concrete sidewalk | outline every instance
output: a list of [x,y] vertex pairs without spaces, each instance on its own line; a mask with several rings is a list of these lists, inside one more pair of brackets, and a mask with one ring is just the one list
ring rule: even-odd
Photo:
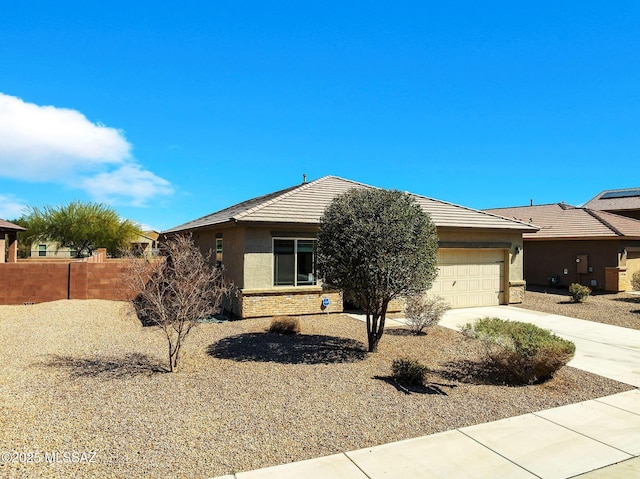
[[[636,389],[624,393],[497,421],[355,451],[225,476],[224,479],[277,479],[302,478],[306,479],[451,478],[555,478],[562,479],[576,477],[588,479],[640,477],[640,390]],[[534,323],[576,343],[576,355],[569,365],[640,387],[640,331],[633,330],[511,307],[502,307],[474,308],[448,311],[440,325],[456,329],[462,324],[483,317],[491,316]],[[401,320],[388,320],[388,327],[403,325]]]

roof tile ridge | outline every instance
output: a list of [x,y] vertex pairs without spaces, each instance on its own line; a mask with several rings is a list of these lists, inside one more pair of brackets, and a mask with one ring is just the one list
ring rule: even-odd
[[588,208],[580,208],[583,210],[602,224],[608,228],[618,236],[624,236],[624,234],[603,218],[598,214],[600,212],[597,212]]
[[513,206],[487,208],[478,211],[498,210],[515,209],[520,209],[537,208],[555,206],[559,206],[563,205],[568,208],[579,208],[572,205],[565,203],[553,202],[555,203],[546,203],[529,205]]
[[580,207],[578,207],[562,202],[558,203],[556,203],[560,208],[566,211],[567,210],[580,209]]
[[505,220],[516,223],[521,224],[530,228],[535,228],[540,229],[539,227],[534,225],[531,223],[527,223],[513,218],[509,218],[482,210],[480,210],[449,202],[413,193],[410,193],[411,195],[433,201],[465,210],[473,212],[480,213],[484,215]]
[[382,188],[374,186],[364,183],[349,179],[344,178],[337,176],[330,176],[323,177],[329,179],[327,178],[337,179],[342,181],[369,188],[379,189],[383,189]]
[[307,189],[311,186],[319,183],[329,178],[333,178],[330,176],[325,176],[312,181],[300,184],[289,189],[285,189],[285,192],[244,211],[233,218],[233,219],[238,220],[264,208],[288,197],[302,190]]

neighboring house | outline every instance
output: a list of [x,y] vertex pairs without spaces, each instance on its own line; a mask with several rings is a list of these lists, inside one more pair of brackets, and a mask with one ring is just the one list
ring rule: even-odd
[[144,256],[156,256],[158,253],[158,246],[159,232],[154,230],[147,230],[135,240],[131,242],[132,246],[132,250],[137,254]]
[[17,251],[18,247],[17,238],[17,232],[26,231],[26,228],[9,222],[4,220],[0,219],[0,263],[9,262],[17,262]]
[[[77,254],[77,250],[69,247],[62,247],[55,242],[47,241],[32,242],[30,258],[47,258],[62,259],[75,258]],[[159,232],[152,230],[148,230],[131,242],[131,247],[133,251],[141,255],[154,256],[158,254],[158,244]]]
[[583,207],[593,210],[609,212],[636,219],[640,219],[640,188],[632,188],[628,189],[606,190],[600,193],[583,205]]
[[634,271],[640,270],[640,221],[611,213],[557,203],[556,204],[490,209],[485,211],[535,225],[541,228],[538,232],[524,232],[524,277],[528,284],[566,286],[575,282],[597,289],[603,289],[609,291],[622,291],[630,289],[629,280]]
[[55,258],[57,259],[76,258],[77,250],[67,247],[60,247],[57,243],[49,241],[36,241],[31,244],[31,249],[30,258]]
[[[327,290],[316,275],[314,253],[320,217],[335,196],[354,188],[373,188],[367,185],[332,176],[328,176],[243,202],[168,230],[162,234],[191,233],[196,244],[204,251],[215,251],[216,260],[223,263],[227,274],[240,291],[229,307],[237,315],[243,317],[269,316],[279,314],[308,314],[343,311],[341,292]],[[436,226],[439,240],[438,266],[440,271],[432,289],[433,293],[443,296],[454,308],[521,302],[524,294],[522,259],[522,233],[536,231],[536,227],[483,212],[425,197],[413,195],[424,210],[429,213]],[[329,307],[323,307],[323,300],[329,300]]]

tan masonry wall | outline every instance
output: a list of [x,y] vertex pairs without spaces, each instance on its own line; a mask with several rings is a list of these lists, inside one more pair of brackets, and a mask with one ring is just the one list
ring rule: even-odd
[[[337,313],[343,311],[343,304],[341,292],[323,290],[319,288],[279,288],[266,290],[241,290],[239,301],[241,307],[240,316],[244,318],[284,315],[302,315],[326,313]],[[326,309],[321,306],[323,298],[328,298],[330,304]]]

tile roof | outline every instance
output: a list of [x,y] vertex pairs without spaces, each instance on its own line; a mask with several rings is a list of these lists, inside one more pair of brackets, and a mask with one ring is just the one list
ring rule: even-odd
[[628,189],[609,190],[605,190],[600,193],[582,206],[593,210],[608,211],[635,210],[640,210],[640,188],[626,188]]
[[538,226],[540,230],[535,233],[524,233],[523,238],[528,239],[601,239],[625,237],[631,239],[640,239],[640,221],[611,213],[572,206],[561,203],[553,204],[491,209],[485,211],[508,218],[512,218]]
[[26,231],[26,228],[23,227],[9,222],[4,220],[0,219],[0,231],[5,231],[3,232],[12,231]]
[[[333,176],[327,176],[317,180],[295,186],[243,202],[167,230],[166,233],[207,227],[232,221],[237,222],[285,223],[300,224],[317,224],[324,211],[334,197],[353,188],[373,188],[372,186]],[[536,230],[533,226],[469,208],[417,195],[412,195],[430,216],[437,227],[503,229],[529,231]]]

